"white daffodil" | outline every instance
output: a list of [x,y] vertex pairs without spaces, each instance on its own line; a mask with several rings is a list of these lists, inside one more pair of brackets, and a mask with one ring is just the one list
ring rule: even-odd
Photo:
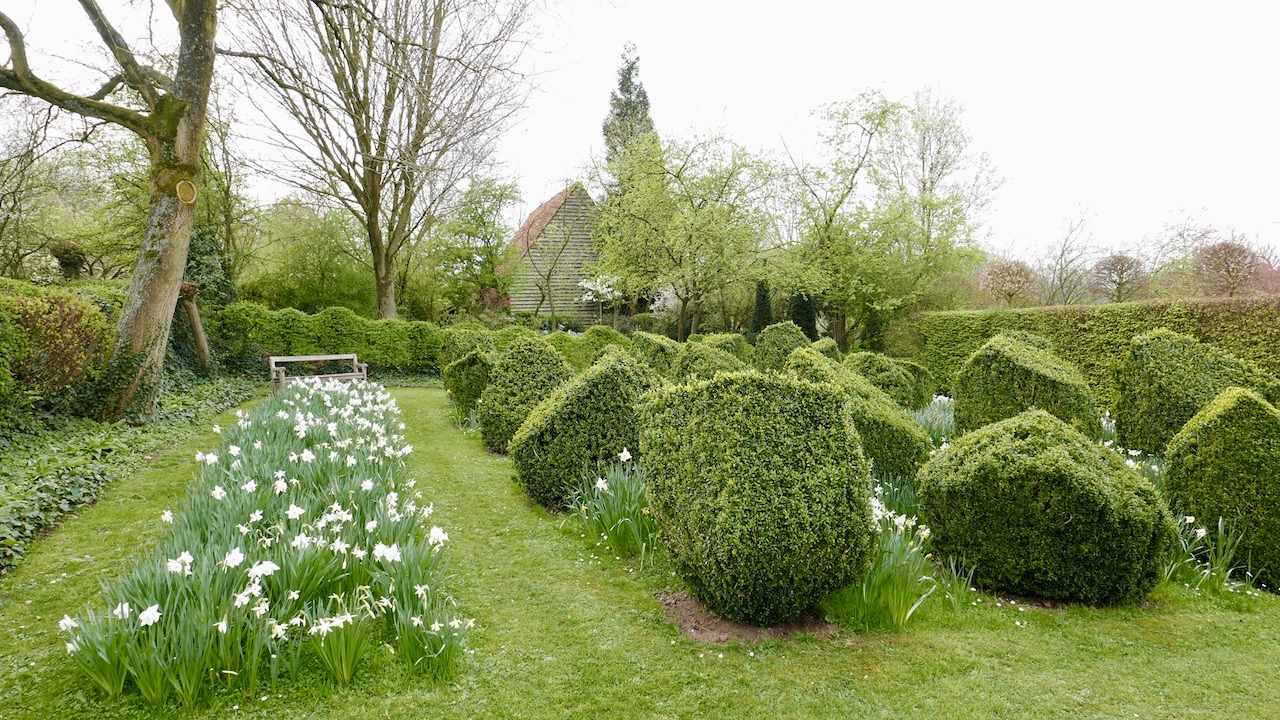
[[113,609],[111,614],[118,619],[127,619],[131,614],[131,609],[128,602],[122,602]]
[[435,547],[440,547],[448,541],[448,533],[438,526],[433,526],[430,531],[428,539],[429,544]]
[[215,500],[220,501],[224,499],[227,494],[225,490],[221,485],[217,485],[211,490],[210,494]]
[[170,510],[166,509],[161,514],[161,519],[163,523],[169,524],[173,524],[174,520],[173,514]]
[[286,516],[291,520],[297,520],[305,513],[304,509],[292,504],[291,503],[286,512]]
[[161,613],[158,603],[149,606],[140,613],[139,618],[139,627],[146,627],[154,624],[159,620]]
[[223,563],[226,567],[231,568],[237,567],[244,562],[245,556],[239,547],[235,547],[224,556]]
[[632,455],[628,448],[624,447],[622,451],[618,455],[620,461],[624,463],[630,462],[632,459]]
[[79,627],[79,623],[74,619],[67,615],[64,615],[62,619],[58,623],[58,628],[62,631],[66,632]]

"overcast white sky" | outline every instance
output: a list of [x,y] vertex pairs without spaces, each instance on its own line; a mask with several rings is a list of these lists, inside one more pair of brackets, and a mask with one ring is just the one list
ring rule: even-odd
[[[784,140],[795,151],[811,154],[815,132],[812,109],[872,87],[904,100],[924,86],[961,102],[975,147],[989,155],[1003,181],[987,219],[988,246],[1030,259],[1057,237],[1068,219],[1085,213],[1098,246],[1125,247],[1185,214],[1248,233],[1264,243],[1280,244],[1280,195],[1274,173],[1280,165],[1280,86],[1274,75],[1280,64],[1280,4],[1269,2],[876,2],[653,0],[546,0],[529,60],[536,85],[526,111],[500,147],[504,175],[518,182],[524,194],[522,214],[578,176],[601,149],[600,127],[624,42],[636,43],[657,129],[670,138],[716,131],[760,152],[779,151]],[[31,45],[74,54],[74,46],[92,41],[92,32],[73,0],[0,0],[29,31]],[[148,1],[101,0],[102,6],[145,18]]]

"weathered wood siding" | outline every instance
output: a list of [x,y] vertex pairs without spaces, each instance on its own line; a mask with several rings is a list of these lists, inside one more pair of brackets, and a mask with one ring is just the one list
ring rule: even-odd
[[584,290],[578,283],[587,277],[587,268],[598,259],[591,239],[596,204],[585,189],[578,185],[573,187],[550,219],[535,236],[528,240],[528,250],[514,267],[510,298],[510,310],[514,313],[525,312],[546,315],[552,314],[552,303],[545,299],[539,286],[553,266],[554,271],[549,284],[556,315],[588,323],[597,320],[597,304],[581,302]]

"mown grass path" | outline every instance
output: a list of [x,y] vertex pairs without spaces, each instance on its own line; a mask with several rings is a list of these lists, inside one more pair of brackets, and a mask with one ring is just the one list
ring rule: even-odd
[[98,580],[115,575],[134,553],[164,531],[157,519],[162,509],[177,506],[193,466],[194,449],[212,447],[216,438],[209,432],[156,457],[146,471],[106,488],[100,501],[37,543],[27,562],[0,583],[0,718],[260,717],[265,718],[858,717],[987,718],[1280,717],[1280,598],[1270,596],[1237,610],[1228,602],[1163,590],[1141,608],[1048,610],[985,606],[954,614],[940,609],[902,635],[841,633],[831,640],[796,639],[751,646],[709,647],[684,639],[665,621],[653,592],[674,582],[660,570],[637,572],[628,563],[593,558],[590,546],[560,520],[530,505],[512,482],[510,461],[484,452],[478,437],[463,434],[451,421],[444,393],[434,387],[396,390],[414,448],[410,469],[449,535],[456,585],[466,613],[477,618],[472,660],[456,683],[432,687],[378,650],[350,688],[331,688],[316,670],[252,699],[224,692],[193,714],[173,707],[152,711],[133,696],[116,702],[98,701],[68,663],[53,623],[94,597]]

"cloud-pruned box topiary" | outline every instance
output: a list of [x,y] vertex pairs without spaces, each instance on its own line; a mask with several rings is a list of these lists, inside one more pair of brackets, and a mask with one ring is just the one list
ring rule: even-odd
[[1052,599],[1107,604],[1135,601],[1145,596],[1160,579],[1165,558],[1177,531],[1166,505],[1152,484],[1127,466],[1121,457],[1045,411],[1036,408],[968,433],[928,461],[919,473],[917,488],[923,520],[930,529],[934,551],[942,557],[963,558],[982,586],[995,590]]
[[829,337],[822,337],[812,343],[810,347],[826,357],[838,362],[843,358],[838,345],[834,339]]
[[698,379],[710,379],[719,373],[739,371],[747,368],[746,364],[730,353],[700,342],[687,342],[679,345],[670,372],[670,377],[677,382]]
[[929,370],[922,365],[910,360],[899,358],[893,358],[894,363],[911,375],[913,381],[912,404],[907,408],[915,410],[924,407],[931,402],[937,388],[936,382]]
[[577,355],[576,362],[570,362],[581,369],[591,366],[601,357],[607,348],[614,346],[630,351],[632,347],[631,340],[624,334],[612,327],[603,325],[591,325],[577,339]]
[[1255,576],[1271,588],[1276,588],[1280,573],[1280,410],[1257,393],[1241,387],[1229,387],[1202,409],[1167,443],[1165,489],[1170,506],[1177,512],[1194,516],[1201,523],[1212,527],[1220,516],[1243,534],[1236,556],[1242,564],[1247,561]]
[[445,367],[442,373],[443,385],[462,418],[467,418],[476,407],[483,391],[488,384],[493,365],[490,353],[478,349],[472,351]]
[[764,371],[774,371],[781,370],[791,352],[798,348],[808,346],[810,341],[801,328],[792,321],[784,321],[770,325],[762,330],[757,339],[753,356],[754,368]]
[[494,364],[489,375],[489,381],[481,394],[476,410],[484,443],[492,451],[505,453],[510,439],[534,407],[573,375],[573,369],[559,353],[544,341],[539,339],[522,338],[514,341],[508,349]]
[[661,387],[648,394],[640,412],[640,448],[656,521],[679,574],[711,609],[731,619],[762,625],[786,621],[811,608],[831,592],[855,581],[866,567],[871,538],[869,470],[843,396],[832,387],[813,384],[782,375],[749,371],[719,375],[713,380]]
[[726,332],[728,333],[713,333],[700,336],[697,341],[729,353],[748,365],[752,364],[754,359],[754,348],[744,335],[738,333]]
[[871,460],[873,473],[878,477],[893,478],[913,478],[921,465],[928,459],[931,447],[928,435],[912,417],[885,394],[862,377],[809,347],[792,351],[784,368],[802,380],[835,386],[849,402],[852,419],[860,435],[864,454]]
[[1076,368],[1049,349],[1047,342],[1041,343],[1023,334],[1019,336],[1010,334],[994,336],[971,355],[954,380],[955,418],[957,433],[964,433],[996,421],[1011,417],[1033,407],[1041,408],[1090,435],[1097,435],[1101,428],[1099,412],[1087,382]]
[[674,362],[676,354],[680,348],[680,344],[666,336],[643,331],[633,331],[630,336],[631,341],[636,354],[658,373],[665,376],[669,373]]
[[533,409],[511,439],[509,450],[516,469],[518,481],[534,501],[553,510],[563,509],[578,488],[586,473],[596,471],[601,462],[615,458],[624,449],[635,450],[638,446],[637,406],[641,397],[658,382],[657,375],[640,360],[621,348],[608,347],[597,362],[561,386]]
[[844,360],[844,364],[855,371],[891,397],[895,403],[905,408],[911,407],[915,397],[915,381],[911,375],[886,355],[868,351],[862,351],[849,354]]
[[494,342],[491,332],[481,325],[469,323],[461,323],[445,327],[442,331],[442,346],[440,354],[440,362],[442,368],[461,358],[470,352],[477,349],[487,352],[493,352],[495,348]]
[[579,356],[578,336],[564,330],[556,330],[542,338],[545,342],[558,352],[562,358],[574,368],[578,367],[576,363]]
[[493,342],[495,352],[499,354],[506,351],[510,344],[519,338],[540,338],[542,334],[527,325],[511,324],[491,332],[490,336]]
[[1254,365],[1188,336],[1162,328],[1133,337],[1116,368],[1115,377],[1116,388],[1115,415],[1117,439],[1122,446],[1152,453],[1163,453],[1166,444],[1196,412],[1230,386],[1250,387],[1273,403],[1280,401],[1280,380]]

